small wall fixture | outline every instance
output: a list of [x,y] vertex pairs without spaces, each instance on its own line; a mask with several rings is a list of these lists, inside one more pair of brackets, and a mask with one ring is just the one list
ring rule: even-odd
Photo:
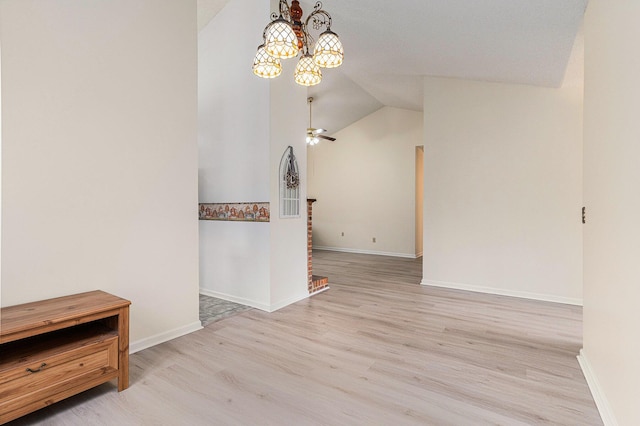
[[[264,78],[274,78],[280,75],[282,70],[280,59],[292,58],[300,53],[300,58],[295,70],[294,79],[296,83],[305,86],[312,86],[321,82],[322,78],[321,68],[335,68],[342,64],[344,56],[343,46],[337,34],[331,31],[332,17],[323,9],[320,1],[316,2],[313,12],[302,22],[303,13],[298,0],[292,0],[290,7],[287,0],[279,0],[279,14],[271,14],[272,22],[267,25],[263,32],[264,43],[259,46],[253,63],[253,71],[255,75]],[[314,40],[308,31],[310,23],[315,30],[327,27],[321,34],[311,50]]]

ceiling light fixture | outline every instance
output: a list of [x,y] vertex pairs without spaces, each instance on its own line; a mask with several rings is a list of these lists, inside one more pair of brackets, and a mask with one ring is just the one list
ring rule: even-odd
[[307,97],[307,102],[309,106],[309,127],[307,128],[306,139],[306,143],[310,145],[314,145],[320,142],[320,139],[325,139],[331,141],[336,141],[336,138],[329,136],[323,135],[327,130],[320,128],[313,128],[312,123],[312,104],[315,98],[311,97]]
[[[303,13],[298,0],[292,0],[290,7],[287,0],[279,0],[279,14],[271,14],[272,22],[267,25],[263,32],[264,43],[259,46],[253,63],[253,71],[255,75],[264,78],[274,78],[281,74],[282,69],[280,59],[292,58],[300,53],[300,59],[295,69],[294,78],[295,82],[304,86],[312,86],[321,82],[322,76],[321,68],[335,68],[342,64],[344,56],[343,46],[337,35],[331,31],[332,17],[323,9],[320,1],[316,2],[313,12],[302,22]],[[321,33],[312,50],[310,47],[314,41],[308,30],[310,23],[315,31],[325,27],[325,31]]]

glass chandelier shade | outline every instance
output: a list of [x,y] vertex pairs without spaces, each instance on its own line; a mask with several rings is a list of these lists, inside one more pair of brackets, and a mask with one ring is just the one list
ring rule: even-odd
[[310,145],[314,145],[318,143],[319,143],[319,138],[315,136],[311,135],[307,135],[306,139],[306,143]]
[[344,56],[344,52],[342,44],[337,35],[328,29],[321,34],[315,45],[313,58],[314,58],[315,63],[321,67],[330,68],[334,68],[339,66],[342,64]]
[[280,75],[282,71],[281,63],[279,59],[275,58],[267,53],[263,45],[260,45],[257,50],[252,69],[254,74],[263,78],[274,78]]
[[265,30],[265,42],[264,46],[266,53],[276,58],[281,59],[292,58],[298,54],[298,39],[292,28],[290,23],[280,16],[279,18],[270,23]]
[[295,83],[305,86],[312,86],[321,82],[322,76],[321,70],[317,64],[314,61],[312,56],[308,54],[301,57],[295,69],[294,76]]
[[[321,68],[335,68],[342,64],[344,57],[344,52],[342,43],[337,34],[331,31],[332,19],[329,13],[322,8],[321,0],[316,1],[312,11],[304,20],[300,0],[291,0],[291,6],[288,0],[277,0],[279,12],[270,14],[271,21],[263,30],[263,44],[259,47],[254,59],[252,70],[255,75],[264,78],[275,78],[282,74],[281,60],[298,56],[299,58],[294,74],[294,81],[298,84],[305,86],[313,86],[319,84],[323,78]],[[309,29],[320,32],[324,26],[325,31],[319,34],[318,41],[314,45],[314,37],[309,33]],[[271,4],[277,1],[271,0]]]

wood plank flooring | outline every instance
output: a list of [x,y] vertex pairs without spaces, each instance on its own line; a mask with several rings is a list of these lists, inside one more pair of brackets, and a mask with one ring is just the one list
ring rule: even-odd
[[579,307],[420,286],[421,261],[377,256],[313,251],[314,273],[329,277],[330,290],[270,314],[255,309],[218,321],[203,330],[131,355],[131,388],[119,394],[110,383],[21,419],[14,424],[81,425],[521,425],[602,425],[576,358],[581,345],[582,313]]

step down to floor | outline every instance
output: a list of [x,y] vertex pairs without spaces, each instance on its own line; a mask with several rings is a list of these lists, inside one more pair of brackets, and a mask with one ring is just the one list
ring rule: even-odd
[[320,276],[316,275],[312,275],[312,281],[314,285],[314,287],[319,286],[325,286],[328,282],[328,277]]
[[328,288],[328,277],[320,276],[316,275],[312,275],[312,281],[309,289],[309,293],[312,294],[319,292],[321,290]]

